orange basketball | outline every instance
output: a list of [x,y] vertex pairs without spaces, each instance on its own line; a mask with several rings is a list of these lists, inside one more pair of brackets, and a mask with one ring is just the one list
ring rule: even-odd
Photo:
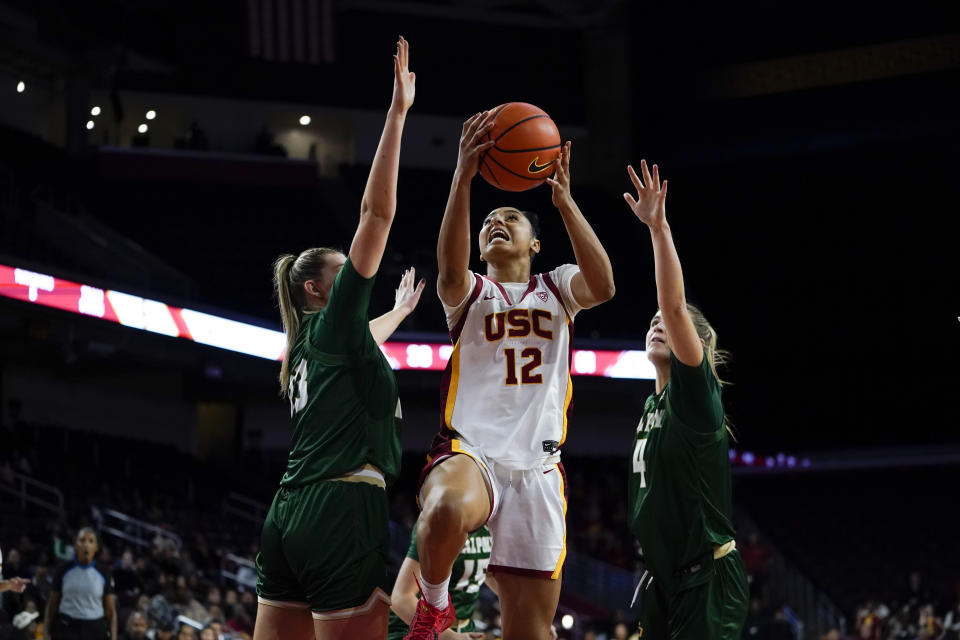
[[493,125],[483,140],[495,140],[496,144],[484,152],[480,159],[480,173],[489,184],[503,190],[515,192],[528,190],[543,183],[554,171],[553,165],[560,153],[561,139],[556,125],[546,112],[532,104],[520,102],[510,102],[492,109]]

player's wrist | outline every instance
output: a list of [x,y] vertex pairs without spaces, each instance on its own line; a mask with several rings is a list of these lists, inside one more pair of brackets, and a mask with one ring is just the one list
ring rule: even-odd
[[657,236],[662,235],[669,234],[670,228],[666,220],[665,219],[655,222],[648,223],[647,225],[652,236]]
[[387,115],[388,119],[398,120],[402,122],[405,118],[409,109],[409,106],[405,106],[396,102],[393,102],[390,107]]
[[461,165],[458,165],[454,172],[453,183],[454,188],[458,190],[464,189],[468,189],[474,176],[476,175],[476,171],[470,172]]
[[562,197],[556,205],[557,208],[563,216],[574,214],[577,212],[577,208],[572,196],[568,194],[568,195]]

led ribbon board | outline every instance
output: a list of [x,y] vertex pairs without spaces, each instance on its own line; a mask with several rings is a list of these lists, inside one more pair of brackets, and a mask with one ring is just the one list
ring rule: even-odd
[[[281,332],[117,291],[80,284],[25,269],[0,265],[0,296],[98,318],[132,328],[179,338],[244,354],[279,361],[284,355],[287,340]],[[579,375],[634,379],[654,379],[656,373],[643,350],[575,350],[573,351],[572,374]],[[452,346],[445,343],[422,343],[386,342],[381,349],[395,370],[443,370],[452,352]]]

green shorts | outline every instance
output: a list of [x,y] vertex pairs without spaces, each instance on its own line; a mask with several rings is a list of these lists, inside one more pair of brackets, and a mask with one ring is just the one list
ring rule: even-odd
[[749,594],[747,578],[739,552],[735,550],[722,558],[713,561],[713,575],[708,582],[682,590],[667,598],[655,590],[656,580],[644,598],[640,625],[643,629],[642,640],[740,640],[749,605]]
[[364,614],[378,599],[390,604],[386,566],[389,552],[388,502],[385,491],[379,487],[357,482],[324,481],[297,488],[279,488],[263,525],[259,555],[256,560],[258,574],[257,593],[260,604],[291,608],[309,608],[317,619],[332,619]]

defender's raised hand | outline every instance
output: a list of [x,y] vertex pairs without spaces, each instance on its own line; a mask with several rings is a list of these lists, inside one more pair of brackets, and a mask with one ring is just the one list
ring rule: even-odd
[[628,193],[623,194],[625,200],[635,215],[649,227],[653,228],[662,224],[665,220],[665,201],[668,183],[664,180],[661,187],[658,166],[654,164],[652,176],[649,171],[645,160],[641,160],[642,181],[631,165],[628,165],[628,174],[638,192],[636,199]]
[[415,268],[411,267],[405,271],[400,283],[395,293],[395,302],[394,309],[402,311],[405,316],[410,314],[419,302],[426,281],[422,278],[414,287],[415,277]]
[[393,96],[391,108],[404,113],[412,106],[415,96],[415,84],[416,78],[415,73],[409,71],[409,43],[400,35],[397,44],[397,51],[394,55],[394,68],[395,74]]

